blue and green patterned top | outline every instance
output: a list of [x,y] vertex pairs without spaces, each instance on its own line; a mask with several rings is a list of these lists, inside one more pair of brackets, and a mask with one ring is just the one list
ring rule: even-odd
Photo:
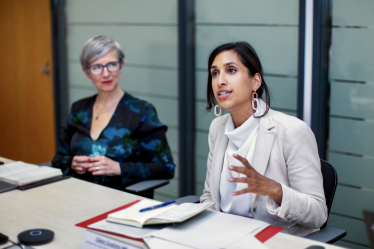
[[[66,127],[64,127],[57,153],[53,159],[52,165],[62,170],[64,174],[116,189],[123,190],[127,186],[140,181],[150,179],[169,179],[173,177],[175,165],[172,156],[165,134],[167,127],[161,123],[158,119],[156,111],[152,104],[134,97],[126,92],[118,105],[111,119],[105,129],[102,131],[97,140],[92,140],[90,133],[93,106],[97,95],[77,101],[72,106]],[[72,160],[75,155],[82,155],[91,156],[100,155],[105,156],[115,161],[119,162],[121,170],[121,176],[93,176],[89,172],[82,175],[77,174],[71,167]]]

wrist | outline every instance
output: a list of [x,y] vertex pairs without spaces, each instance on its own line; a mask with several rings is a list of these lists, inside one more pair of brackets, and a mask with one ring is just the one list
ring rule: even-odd
[[116,175],[121,175],[121,168],[119,162],[116,162],[116,166],[117,170],[116,171]]
[[272,188],[271,193],[269,196],[275,200],[280,206],[282,202],[282,196],[283,196],[281,184],[275,181],[272,183],[274,183]]

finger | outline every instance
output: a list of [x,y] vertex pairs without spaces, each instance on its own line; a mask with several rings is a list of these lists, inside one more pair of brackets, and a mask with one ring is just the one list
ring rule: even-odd
[[77,167],[80,167],[79,164],[76,163],[72,163],[71,166],[71,167],[74,171]]
[[94,168],[90,168],[94,170],[90,172],[92,172],[92,175],[96,176],[97,175],[106,175],[106,168],[102,167],[99,167],[99,170],[96,169],[96,167]]
[[93,163],[91,162],[86,162],[88,163],[80,164],[80,166],[85,168],[86,170],[92,167]]
[[90,172],[94,172],[103,171],[105,169],[103,165],[96,164],[98,165],[95,166],[91,165],[88,169],[87,167],[87,171]]
[[71,167],[76,173],[80,174],[84,174],[86,171],[84,166],[80,167],[82,166],[76,165],[72,165]]
[[93,168],[105,166],[104,165],[102,162],[98,161],[99,162],[91,162],[86,165],[85,165],[87,169],[91,169]]
[[86,171],[89,172],[93,172],[97,170],[93,167],[89,166],[90,167],[86,167]]
[[84,162],[85,161],[84,157],[85,159],[85,156],[74,156],[73,158],[73,162],[79,163],[80,162]]
[[233,165],[229,166],[229,170],[234,171],[238,173],[243,174],[249,177],[250,177],[251,173],[250,170],[244,167],[232,166]]
[[85,174],[86,172],[86,170],[76,170],[76,173],[79,174]]
[[92,174],[93,176],[104,175],[104,172],[100,171],[96,171],[92,172]]
[[243,194],[250,193],[248,189],[249,188],[247,188],[237,191],[233,192],[232,195],[233,196],[242,195]]
[[249,168],[253,169],[253,167],[251,166],[246,158],[244,158],[237,154],[233,154],[233,157],[240,161],[246,168],[251,169]]
[[251,166],[246,158],[244,158],[237,154],[233,154],[233,157],[240,161],[246,168],[252,168],[253,170],[252,166]]
[[88,165],[88,163],[73,163],[72,166],[73,169],[86,169]]
[[94,168],[100,166],[104,166],[105,164],[105,163],[100,156],[99,158],[96,157],[92,157],[90,162],[87,163],[83,166],[86,166],[87,169],[92,168]]
[[102,157],[103,156],[95,156],[90,158],[90,162],[97,162],[101,161]]
[[89,161],[90,157],[84,156],[76,156],[73,158],[73,162],[74,161],[78,163],[85,163]]
[[229,178],[228,181],[231,182],[244,183],[248,183],[249,181],[249,179],[245,177],[240,177],[242,178]]

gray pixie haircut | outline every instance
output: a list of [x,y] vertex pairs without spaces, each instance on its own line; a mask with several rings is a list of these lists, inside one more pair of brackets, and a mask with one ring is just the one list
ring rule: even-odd
[[83,68],[84,68],[88,67],[91,63],[101,58],[107,54],[109,52],[114,49],[117,51],[118,60],[123,62],[124,57],[125,57],[121,47],[118,42],[117,42],[111,38],[106,36],[97,36],[89,39],[83,46],[82,50],[80,54],[80,62]]

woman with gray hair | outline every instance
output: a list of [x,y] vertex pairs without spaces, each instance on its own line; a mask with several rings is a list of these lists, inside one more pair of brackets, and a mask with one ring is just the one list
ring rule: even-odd
[[147,179],[169,179],[173,177],[175,167],[165,134],[167,127],[158,120],[156,111],[152,104],[137,98],[122,90],[119,84],[124,64],[124,54],[119,44],[110,37],[102,36],[97,36],[89,39],[84,45],[79,58],[84,72],[98,90],[97,94],[91,97],[83,99],[73,103],[67,124],[63,131],[57,152],[52,162],[53,166],[62,169],[64,174],[120,190],[124,190],[126,186]]

